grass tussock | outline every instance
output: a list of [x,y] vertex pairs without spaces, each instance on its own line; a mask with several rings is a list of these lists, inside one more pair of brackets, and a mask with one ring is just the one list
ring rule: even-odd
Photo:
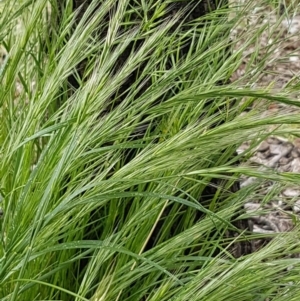
[[[0,300],[115,300],[148,301],[179,300],[299,300],[299,259],[289,255],[300,253],[297,222],[293,232],[279,234],[265,247],[257,252],[237,259],[232,256],[230,249],[235,242],[251,239],[247,233],[228,238],[228,231],[238,230],[231,224],[239,217],[237,213],[254,191],[253,187],[230,193],[232,185],[241,173],[272,179],[280,184],[297,183],[297,176],[262,172],[255,169],[237,166],[238,156],[233,156],[237,146],[250,137],[259,139],[267,125],[278,125],[299,124],[299,115],[261,117],[260,112],[254,111],[241,117],[241,113],[255,100],[274,101],[299,106],[285,91],[275,95],[266,90],[253,90],[248,86],[238,87],[228,81],[242,60],[241,51],[228,55],[228,49],[233,46],[228,33],[242,20],[245,11],[238,11],[228,20],[232,8],[221,7],[182,29],[184,12],[180,11],[168,18],[164,1],[152,1],[148,6],[142,1],[144,12],[151,8],[157,17],[132,24],[131,16],[140,12],[132,10],[131,1],[102,1],[101,8],[94,0],[75,30],[76,14],[69,8],[64,11],[59,26],[51,25],[49,19],[54,20],[59,11],[56,1],[19,1],[1,2],[0,40],[7,53],[0,70],[0,193],[3,216],[0,221]],[[75,90],[67,84],[75,69],[84,61],[87,67],[80,76],[74,75],[79,87]],[[130,46],[143,38],[143,43],[120,62],[120,58]],[[213,195],[203,195],[213,179],[220,179]],[[126,80],[138,71],[138,75],[128,87],[124,87]],[[191,46],[185,56],[179,56],[185,42]],[[106,28],[105,35],[98,35],[102,28]]]

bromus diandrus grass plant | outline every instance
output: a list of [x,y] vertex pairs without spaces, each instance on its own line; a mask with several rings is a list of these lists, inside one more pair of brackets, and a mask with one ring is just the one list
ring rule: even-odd
[[[49,2],[44,0],[29,1],[21,0],[1,2],[0,29],[1,40],[8,53],[0,71],[0,180],[1,206],[4,212],[0,222],[0,300],[120,300],[152,301],[179,300],[299,300],[299,259],[289,256],[300,253],[297,224],[293,232],[278,234],[264,249],[240,258],[233,258],[231,246],[256,236],[243,232],[231,238],[227,232],[238,231],[231,223],[247,216],[237,214],[254,190],[255,186],[230,193],[231,187],[241,173],[278,181],[281,185],[298,182],[298,176],[263,172],[253,168],[236,166],[239,156],[232,156],[237,146],[250,137],[254,139],[264,135],[266,125],[278,124],[278,133],[288,131],[279,127],[283,124],[299,124],[299,117],[294,115],[262,117],[256,110],[242,117],[240,113],[256,99],[300,105],[288,96],[288,90],[276,96],[266,90],[255,90],[230,84],[228,80],[241,61],[241,51],[228,56],[228,48],[233,42],[229,38],[229,32],[244,16],[238,12],[229,22],[228,15],[233,9],[222,7],[191,23],[181,36],[179,27],[173,28],[187,11],[178,12],[169,18],[164,18],[165,1],[140,1],[145,11],[151,8],[160,18],[159,24],[152,18],[127,31],[120,31],[133,14],[129,1],[103,0],[101,6],[93,0],[75,29],[74,23],[77,19],[72,9],[66,9],[60,17],[61,22],[48,39],[49,27]],[[128,77],[143,64],[142,76],[131,85],[118,105],[114,97]],[[84,80],[77,76],[78,88],[72,92],[66,82],[83,59],[87,62]],[[142,37],[145,42],[127,57],[116,72],[115,63],[126,47]],[[184,59],[177,60],[177,51],[187,39],[191,42],[190,51]],[[221,179],[213,195],[203,195],[212,179]],[[108,25],[106,37],[97,38],[100,29]],[[54,1],[50,1],[52,15],[60,11]],[[244,96],[249,98],[243,105],[239,102]],[[22,88],[16,93],[17,82]],[[257,32],[251,39],[257,38],[261,32]],[[166,69],[167,59],[172,62]],[[111,11],[109,21],[105,17]],[[151,84],[143,90],[146,82]]]

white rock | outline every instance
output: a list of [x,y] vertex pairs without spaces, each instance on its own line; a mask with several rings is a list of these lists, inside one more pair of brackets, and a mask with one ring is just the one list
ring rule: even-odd
[[300,200],[297,200],[294,205],[293,207],[293,211],[296,213],[299,213],[300,211]]

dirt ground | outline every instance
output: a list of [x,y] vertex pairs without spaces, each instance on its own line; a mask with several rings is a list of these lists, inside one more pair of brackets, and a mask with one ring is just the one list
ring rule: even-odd
[[[244,22],[232,31],[232,39],[237,41],[234,51],[240,52],[251,34],[253,36],[260,31],[259,37],[255,38],[252,43],[243,50],[243,62],[233,76],[231,81],[239,85],[246,85],[255,88],[268,88],[275,94],[281,92],[283,88],[288,92],[288,96],[295,100],[300,99],[300,93],[293,86],[300,80],[300,7],[296,8],[295,1],[290,8],[280,12],[269,5],[254,5],[245,12]],[[293,229],[300,216],[300,186],[290,186],[283,189],[278,189],[278,193],[270,195],[278,183],[270,181],[260,181],[253,177],[241,177],[241,187],[249,185],[258,184],[257,194],[252,196],[245,205],[246,212],[252,215],[250,221],[253,232],[264,234],[289,231]],[[254,149],[252,157],[245,164],[255,164],[259,170],[273,169],[279,172],[300,172],[300,138],[288,139],[284,137],[269,136],[265,141],[261,141],[259,145]],[[299,107],[293,107],[276,103],[267,103],[262,100],[257,100],[254,106],[261,106],[264,114],[271,112],[286,113],[300,113]],[[242,153],[251,146],[249,140],[238,148],[237,152]],[[253,242],[254,251],[267,241],[262,240]],[[261,70],[258,74],[254,71],[257,67]],[[245,73],[250,74],[245,77]],[[291,137],[293,129],[291,128]],[[247,4],[246,0],[243,5]]]
[[[241,50],[250,36],[258,36],[243,52],[243,63],[232,77],[232,81],[237,82],[241,85],[247,84],[254,88],[262,88],[269,87],[273,92],[278,92],[287,87],[292,86],[294,82],[299,82],[300,70],[300,8],[292,7],[280,12],[272,6],[252,3],[251,7],[247,7],[244,12],[240,12],[244,15],[243,23],[239,24],[232,32],[232,39],[236,41],[234,51],[236,52]],[[295,91],[291,96],[299,97]],[[246,69],[252,72],[247,72],[248,76],[245,76]],[[254,71],[259,67],[259,74]],[[246,4],[240,6],[242,11]]]

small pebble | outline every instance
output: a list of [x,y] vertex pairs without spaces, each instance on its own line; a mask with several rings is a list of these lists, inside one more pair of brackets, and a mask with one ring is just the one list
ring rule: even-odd
[[289,163],[292,159],[293,158],[282,157],[279,161],[279,162],[281,165],[285,165]]
[[260,144],[257,149],[258,152],[264,152],[265,151],[269,148],[269,144],[265,141],[264,141],[261,143]]
[[264,152],[258,152],[257,155],[258,158],[265,159],[271,156],[271,154],[270,150],[268,150]]
[[297,200],[294,205],[293,207],[293,211],[296,213],[299,213],[300,211],[300,200]]
[[298,189],[290,188],[286,188],[282,193],[284,196],[289,197],[296,197],[300,195],[300,190]]
[[294,159],[295,158],[299,157],[299,154],[296,148],[294,148],[291,153],[291,155]]
[[300,173],[300,158],[294,158],[294,160],[292,162],[291,167],[292,167],[290,171],[290,172],[299,173]]
[[274,137],[271,137],[267,138],[267,143],[270,144],[279,144],[282,142],[280,140]]
[[294,147],[293,151],[298,154],[297,155],[299,158],[300,156],[300,148],[298,147]]
[[298,148],[300,151],[300,138],[296,138],[294,141],[295,148]]

